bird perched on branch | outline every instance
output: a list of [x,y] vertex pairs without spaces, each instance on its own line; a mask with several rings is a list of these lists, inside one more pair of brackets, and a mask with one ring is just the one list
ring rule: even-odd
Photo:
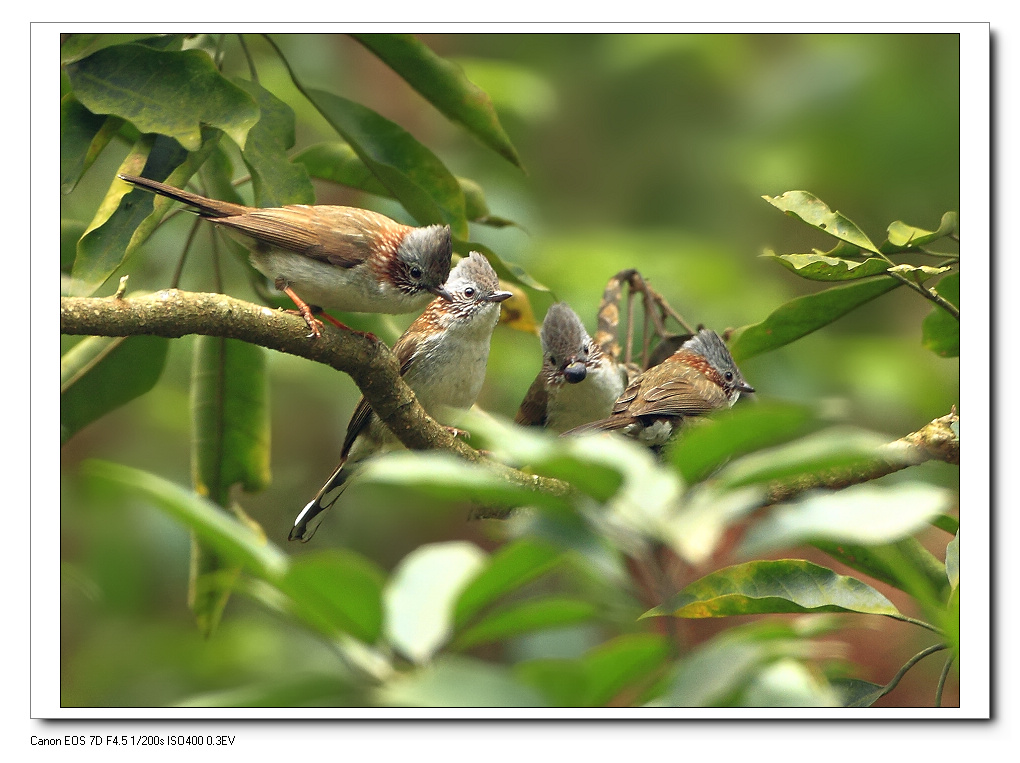
[[211,199],[149,179],[123,174],[120,179],[149,191],[189,205],[202,217],[224,230],[249,250],[252,264],[292,299],[314,335],[319,336],[322,323],[314,317],[315,307],[356,312],[400,314],[422,310],[434,296],[448,297],[443,287],[451,268],[452,244],[449,226],[414,227],[403,225],[379,213],[352,207],[323,205],[293,205],[271,208],[254,208],[235,203]]
[[[395,344],[393,350],[400,364],[400,373],[429,415],[446,425],[456,424],[456,415],[474,405],[483,383],[492,334],[499,317],[501,302],[512,295],[500,289],[497,275],[483,255],[473,252],[454,267],[444,287],[451,299],[435,298]],[[398,446],[398,440],[375,414],[363,397],[356,408],[348,427],[337,468],[315,496],[298,515],[289,534],[291,540],[308,541],[317,529],[322,513],[332,506],[346,487],[358,462],[382,450]]]
[[721,337],[714,331],[702,329],[663,362],[646,370],[630,384],[614,404],[610,415],[603,419],[577,427],[565,433],[569,435],[595,431],[618,431],[651,447],[663,446],[681,426],[685,418],[705,414],[717,409],[732,406],[742,393],[753,393],[754,389],[746,383]]
[[605,353],[588,334],[580,319],[566,303],[556,303],[549,308],[540,331],[543,354],[543,364],[519,408],[515,421],[526,426],[542,426],[558,433],[609,415],[614,402],[623,391],[627,378],[626,370]]

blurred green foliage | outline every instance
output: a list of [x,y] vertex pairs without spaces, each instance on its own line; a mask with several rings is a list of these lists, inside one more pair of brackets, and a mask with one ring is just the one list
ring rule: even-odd
[[[651,607],[634,585],[623,554],[579,516],[549,513],[501,523],[464,521],[470,506],[377,479],[354,485],[314,539],[323,556],[282,545],[294,515],[335,465],[346,424],[360,394],[351,380],[323,366],[271,352],[264,356],[273,480],[262,492],[233,494],[267,538],[224,531],[201,502],[179,524],[112,480],[82,483],[82,461],[96,457],[180,486],[190,484],[188,399],[194,338],[172,341],[159,385],[110,412],[105,403],[75,425],[61,455],[61,697],[65,706],[460,704],[835,704],[872,695],[919,646],[904,636],[891,651],[884,637],[873,638],[866,680],[838,679],[846,661],[813,638],[837,627],[831,622],[774,618],[731,630],[716,640],[695,622],[653,626],[636,618]],[[500,128],[472,141],[472,118],[453,120],[351,37],[274,34],[273,38],[304,87],[338,108],[348,100],[401,127],[449,169],[443,193],[473,199],[468,207],[440,204],[441,214],[498,257],[501,275],[517,274],[539,320],[554,298],[568,301],[591,331],[606,279],[633,266],[689,321],[718,329],[753,327],[792,299],[817,294],[833,284],[808,281],[763,254],[831,253],[835,240],[790,218],[761,199],[804,188],[847,216],[872,242],[883,242],[891,222],[937,232],[944,212],[959,209],[959,43],[952,34],[422,35],[423,49],[456,64],[490,99]],[[944,310],[900,287],[797,341],[748,356],[740,367],[764,404],[760,421],[803,423],[793,410],[825,411],[813,424],[839,422],[896,439],[959,404],[959,363]],[[65,293],[73,293],[74,241],[117,206],[110,180],[146,139],[116,117],[100,120],[67,96],[81,92],[75,69],[98,48],[65,45],[62,113],[84,128],[61,135],[79,146],[82,160],[62,165],[62,269]],[[432,209],[428,198],[401,205],[401,190],[351,180],[349,187],[316,179],[317,147],[337,143],[337,131],[296,87],[272,46],[245,36],[261,90],[239,89],[293,109],[293,153],[303,152],[319,203],[366,205],[406,222]],[[242,576],[213,637],[202,640],[186,601],[191,531],[238,564],[257,565],[258,574]],[[434,569],[467,582],[446,622],[399,621],[357,620],[369,609],[390,607],[403,569],[432,547]],[[495,334],[480,409],[511,419],[542,361],[538,337],[502,326]],[[192,221],[176,214],[103,276],[130,273],[129,293],[169,286]],[[736,492],[718,515],[690,504],[690,536],[660,539],[682,556],[689,581],[721,566],[722,538],[753,502]],[[178,285],[258,300],[243,256],[213,249],[209,230],[200,229]],[[225,77],[251,77],[235,37],[165,40],[222,56]],[[391,344],[414,316],[343,316]],[[692,481],[741,452],[739,442],[699,449],[699,473],[680,471]],[[613,497],[621,484],[592,453],[575,455],[574,473],[602,474]],[[333,573],[356,582],[363,608],[314,583]],[[206,153],[239,176],[257,160],[220,144]],[[930,463],[913,476],[942,487],[959,484],[956,467]],[[387,670],[404,659],[423,662],[449,640],[459,648],[390,682]],[[662,634],[685,637],[691,649],[663,675],[668,647]],[[763,423],[741,444],[749,454],[777,443]],[[889,596],[899,608],[925,596],[903,581]],[[896,704],[930,704],[938,665],[921,694],[896,698]],[[949,538],[940,531],[921,538],[941,558]],[[928,255],[908,250],[897,262],[934,266]],[[657,478],[684,490],[674,470],[655,467]],[[258,173],[256,195],[280,195]],[[386,635],[378,654],[355,641],[375,642],[381,627]],[[923,516],[946,509],[939,497],[921,507]],[[480,210],[512,225],[479,225]],[[413,147],[406,170],[424,161]],[[96,293],[114,292],[113,276]]]

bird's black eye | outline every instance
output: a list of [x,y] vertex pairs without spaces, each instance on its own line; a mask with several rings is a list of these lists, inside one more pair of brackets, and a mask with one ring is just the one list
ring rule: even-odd
[[734,377],[734,373],[730,371],[726,371],[724,375],[726,381],[732,381]]
[[468,287],[464,289],[464,295],[469,298],[473,297],[475,293],[475,289],[472,287]]
[[583,347],[583,352],[588,353],[590,352],[590,345],[586,343]]
[[417,266],[412,266],[409,272],[411,277],[416,280],[422,278],[423,272],[421,268]]

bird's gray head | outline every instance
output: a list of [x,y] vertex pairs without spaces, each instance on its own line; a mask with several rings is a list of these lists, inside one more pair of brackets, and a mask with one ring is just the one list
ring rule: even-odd
[[591,353],[598,351],[576,313],[565,303],[554,303],[549,309],[541,327],[540,336],[542,344],[545,370],[554,378],[561,376],[567,383],[577,383],[583,381],[587,374],[587,366]]
[[706,329],[701,329],[697,334],[682,345],[681,349],[695,353],[703,357],[718,374],[721,380],[721,384],[726,393],[731,405],[735,403],[741,392],[748,393],[753,393],[755,389],[746,383],[731,354],[724,342],[716,332]]
[[429,292],[450,299],[443,287],[451,272],[452,244],[450,226],[430,225],[432,226],[414,228],[403,238],[397,249],[396,272],[393,277],[394,283],[404,292],[410,294]]
[[498,276],[484,256],[477,252],[471,252],[468,256],[461,259],[452,270],[444,286],[451,300],[451,307],[458,312],[472,312],[476,307],[494,303],[499,303],[512,296],[512,292],[501,290]]

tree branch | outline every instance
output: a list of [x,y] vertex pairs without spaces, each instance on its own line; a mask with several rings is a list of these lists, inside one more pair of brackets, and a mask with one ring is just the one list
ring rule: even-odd
[[810,489],[821,488],[836,490],[876,479],[899,470],[931,460],[937,460],[959,465],[959,437],[952,427],[960,421],[954,406],[950,414],[936,419],[918,430],[882,447],[877,458],[869,463],[852,468],[834,469],[788,481],[776,481],[768,486],[766,498],[762,505],[769,505],[787,500]]
[[145,295],[101,298],[61,297],[61,333],[72,335],[119,336],[151,335],[172,338],[193,334],[231,338],[322,363],[351,376],[380,419],[409,450],[443,449],[486,467],[509,483],[556,495],[565,495],[573,489],[564,481],[528,474],[488,459],[428,416],[400,375],[397,360],[382,342],[325,324],[320,338],[309,338],[307,325],[299,316],[214,293],[194,293],[171,289]]

